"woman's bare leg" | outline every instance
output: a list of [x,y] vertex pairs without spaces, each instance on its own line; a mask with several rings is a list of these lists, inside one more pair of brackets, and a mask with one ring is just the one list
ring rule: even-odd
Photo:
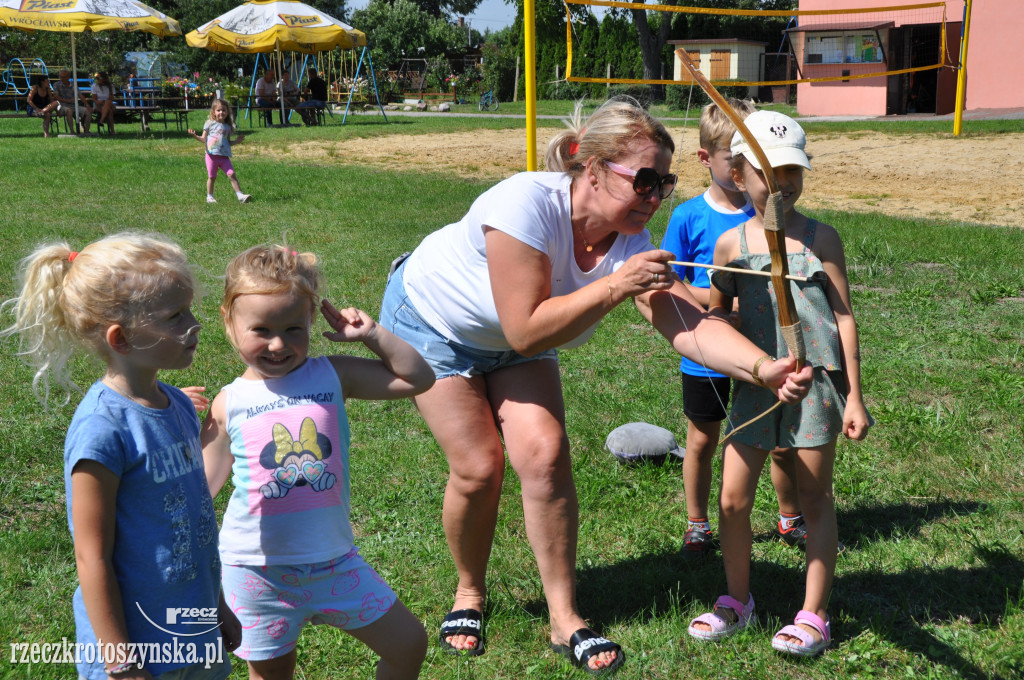
[[[443,505],[443,522],[448,545],[458,573],[458,584],[452,610],[469,608],[483,611],[486,591],[485,578],[497,520],[497,513],[505,465],[503,447],[495,424],[484,378],[478,376],[471,378],[457,376],[438,380],[430,390],[414,398],[414,402],[448,460],[449,474]],[[448,641],[455,649],[472,649],[478,644],[475,636],[452,636]]]
[[[491,403],[495,405],[495,415],[504,438],[510,462],[520,479],[526,532],[536,559],[549,610],[552,643],[565,645],[576,630],[588,627],[579,611],[576,599],[576,564],[579,517],[577,496],[572,472],[558,364],[555,360],[538,360],[489,373],[487,384]],[[607,666],[615,659],[615,652],[604,652],[592,658],[589,665],[595,669]]]

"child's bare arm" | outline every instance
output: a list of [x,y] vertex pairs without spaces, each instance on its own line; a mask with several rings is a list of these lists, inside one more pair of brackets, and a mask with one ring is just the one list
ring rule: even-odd
[[366,399],[393,399],[417,395],[429,389],[434,383],[433,371],[419,353],[407,343],[382,327],[364,312],[354,308],[337,309],[326,300],[321,303],[321,313],[335,332],[323,334],[327,339],[338,342],[360,341],[377,356],[377,360],[340,355],[329,357],[340,379],[345,396]]
[[843,369],[847,384],[847,405],[844,414],[843,432],[848,438],[860,440],[865,437],[870,426],[868,413],[864,404],[862,392],[859,341],[857,327],[851,304],[849,285],[842,242],[837,232],[831,226],[819,223],[814,248],[829,279],[825,291],[838,328]]
[[[115,532],[117,492],[120,480],[112,471],[96,461],[82,460],[74,468],[71,475],[72,493],[72,521],[75,536],[74,545],[76,565],[86,611],[96,637],[105,643],[112,643],[115,649],[126,650],[131,642],[124,619],[124,605],[112,560]],[[151,673],[139,668],[136,672],[119,677],[152,679]],[[105,666],[109,668],[125,661],[116,657],[105,659]]]
[[[739,253],[738,229],[732,229],[722,234],[716,244],[713,263],[719,266],[725,266],[732,262]],[[708,312],[714,315],[728,320],[735,306],[734,297],[727,294],[712,283],[708,291]]]
[[229,477],[231,470],[233,459],[230,449],[230,437],[226,428],[225,395],[221,391],[214,399],[202,427],[200,434],[206,477],[211,496],[215,498]]
[[200,135],[193,129],[190,128],[186,131],[197,140],[201,142],[205,143],[208,131],[205,128]]

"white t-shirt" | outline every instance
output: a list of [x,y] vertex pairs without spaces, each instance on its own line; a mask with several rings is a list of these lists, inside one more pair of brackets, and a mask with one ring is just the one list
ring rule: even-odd
[[276,83],[272,82],[267,82],[265,78],[261,78],[257,83],[255,89],[255,96],[263,98],[273,98],[276,93]]
[[[653,248],[648,230],[633,236],[619,234],[607,255],[590,272],[580,270],[573,254],[573,233],[571,221],[571,178],[562,172],[528,172],[518,174],[496,185],[477,198],[464,218],[427,236],[407,261],[403,274],[407,294],[422,318],[441,334],[455,342],[483,350],[504,351],[511,349],[502,331],[494,302],[486,258],[484,225],[503,232],[547,255],[551,263],[551,297],[567,295],[615,271],[630,257]],[[562,348],[578,347],[591,336],[596,328],[596,323]]]

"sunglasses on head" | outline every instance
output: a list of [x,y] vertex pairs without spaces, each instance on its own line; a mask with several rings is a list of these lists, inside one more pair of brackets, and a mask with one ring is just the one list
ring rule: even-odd
[[647,196],[657,189],[659,198],[663,200],[667,198],[673,193],[678,177],[672,173],[661,176],[656,169],[647,167],[636,170],[605,160],[604,162],[614,173],[633,178],[633,190],[638,195]]

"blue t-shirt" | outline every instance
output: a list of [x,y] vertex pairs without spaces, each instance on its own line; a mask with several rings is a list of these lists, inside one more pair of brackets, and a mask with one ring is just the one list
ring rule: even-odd
[[[706,190],[702,195],[693,198],[676,208],[673,212],[660,248],[672,252],[679,261],[713,264],[716,243],[723,233],[747,221],[755,215],[755,210],[749,202],[740,210],[733,210],[717,205]],[[707,269],[696,267],[676,267],[676,272],[696,288],[711,288]],[[682,356],[680,370],[688,375],[704,377],[726,377]]]
[[[97,381],[89,390],[74,414],[65,442],[65,479],[68,522],[73,534],[71,473],[81,460],[95,460],[120,478],[116,501],[115,534],[112,561],[122,600],[126,625],[131,643],[194,644],[200,659],[181,658],[167,663],[144,663],[153,676],[201,661],[209,642],[217,650],[220,634],[217,622],[220,575],[215,512],[206,479],[199,436],[199,422],[189,397],[174,387],[158,383],[171,402],[167,409],[147,409]],[[77,641],[92,646],[97,642],[78,587],[73,598]],[[90,680],[107,680],[102,662],[85,663],[78,664],[78,674]]]

